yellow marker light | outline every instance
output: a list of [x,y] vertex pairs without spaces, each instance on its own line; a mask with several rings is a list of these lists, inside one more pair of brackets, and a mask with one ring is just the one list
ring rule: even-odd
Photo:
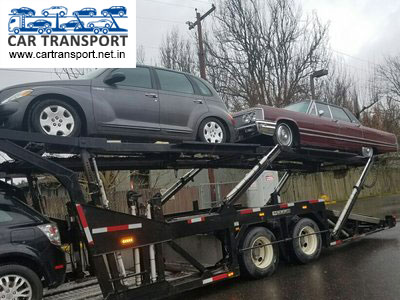
[[307,205],[305,205],[301,207],[304,209],[307,209]]
[[235,227],[235,230],[238,231],[240,230],[240,227]]
[[234,276],[234,272],[230,272],[229,274],[228,272],[228,277],[230,277]]
[[133,237],[125,237],[120,240],[120,241],[122,245],[128,245],[133,244],[134,240]]
[[261,217],[262,217],[266,214],[264,212],[260,212],[259,215]]

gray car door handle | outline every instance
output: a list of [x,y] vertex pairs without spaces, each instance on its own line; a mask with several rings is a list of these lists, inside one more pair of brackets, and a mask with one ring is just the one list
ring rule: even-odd
[[198,99],[192,101],[195,103],[202,104],[203,104],[203,101]]
[[158,95],[153,93],[149,93],[145,94],[145,96],[150,98],[157,99],[158,97]]

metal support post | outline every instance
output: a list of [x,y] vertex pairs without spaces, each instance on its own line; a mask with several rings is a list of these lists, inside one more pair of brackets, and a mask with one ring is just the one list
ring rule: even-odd
[[[156,264],[155,253],[155,246],[156,245],[152,244],[150,245],[149,246],[150,265],[151,273],[151,277],[150,277],[152,282],[156,282],[157,280]],[[152,219],[152,212],[151,205],[150,201],[147,205],[147,213],[146,215],[148,219]]]
[[169,199],[170,199],[182,188],[198,174],[202,169],[193,169],[184,175],[176,182],[163,193],[162,192],[161,200],[161,204],[163,205],[167,203]]
[[[138,215],[139,209],[139,205],[138,201],[140,196],[142,195],[134,191],[129,191],[127,194],[127,200],[128,206],[130,209],[130,213],[135,216]],[[138,248],[133,249],[135,273],[140,274],[141,272],[140,256],[140,252]],[[135,279],[136,285],[139,286],[142,284],[141,275],[137,275],[136,274]]]
[[374,160],[374,156],[371,156],[368,161],[358,181],[354,187],[352,192],[344,208],[341,213],[335,226],[332,232],[332,235],[335,239],[341,230],[348,218],[362,189],[367,175],[372,165]]
[[287,182],[287,181],[291,175],[291,173],[290,171],[286,171],[279,181],[278,184],[271,195],[269,200],[267,201],[265,205],[270,204],[279,204],[280,202],[280,198],[279,198],[281,190],[285,185]]
[[251,171],[247,173],[245,177],[237,184],[225,198],[221,208],[229,206],[235,203],[251,185],[260,175],[279,155],[281,153],[281,149],[279,145],[277,145],[266,155],[255,165]]

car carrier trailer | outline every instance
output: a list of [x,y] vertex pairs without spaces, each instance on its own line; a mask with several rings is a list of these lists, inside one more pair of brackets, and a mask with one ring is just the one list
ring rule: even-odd
[[[82,278],[87,270],[97,278],[92,286],[83,283],[64,293],[65,289],[49,293],[48,299],[83,299],[101,293],[105,299],[159,299],[193,289],[231,279],[244,274],[254,278],[269,276],[277,269],[280,256],[303,264],[317,259],[322,247],[332,247],[395,226],[396,220],[392,215],[381,219],[360,215],[352,214],[352,209],[363,186],[367,175],[377,157],[365,157],[352,153],[307,148],[295,149],[245,144],[209,144],[195,142],[176,144],[133,143],[86,137],[69,138],[6,130],[0,130],[0,149],[14,160],[0,164],[0,177],[27,177],[30,183],[33,205],[40,210],[40,198],[32,178],[44,174],[53,175],[67,190],[70,197],[67,221],[58,220],[64,242],[71,243],[74,252],[72,264],[75,278]],[[159,169],[192,169],[163,193],[154,195],[146,204],[146,211],[140,213],[138,202],[139,195],[132,191],[127,194],[127,203],[131,210],[131,215],[110,210],[99,175],[99,170],[137,170]],[[312,173],[361,166],[363,170],[341,212],[326,209],[324,201],[320,199],[286,203],[280,203],[279,193],[293,172]],[[162,208],[172,197],[204,168],[230,168],[249,169],[248,173],[228,194],[220,205],[207,209],[164,215]],[[268,202],[263,207],[244,207],[236,202],[265,170],[276,170],[285,172]],[[215,236],[221,242],[223,257],[215,266],[206,266],[175,241],[180,238],[204,234]],[[180,276],[169,276],[163,256],[166,244],[192,266]],[[131,248],[136,267],[132,270],[125,270],[120,252]],[[91,200],[87,203],[76,172],[84,172],[89,184]],[[48,154],[69,153],[68,157]]]

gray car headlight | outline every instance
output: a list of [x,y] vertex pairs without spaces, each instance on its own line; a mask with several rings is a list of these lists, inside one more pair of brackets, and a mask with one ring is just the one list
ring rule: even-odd
[[32,89],[27,89],[29,90],[25,90],[18,92],[17,93],[2,101],[1,101],[0,105],[2,105],[7,103],[11,101],[13,101],[22,97],[31,95],[33,91]]

